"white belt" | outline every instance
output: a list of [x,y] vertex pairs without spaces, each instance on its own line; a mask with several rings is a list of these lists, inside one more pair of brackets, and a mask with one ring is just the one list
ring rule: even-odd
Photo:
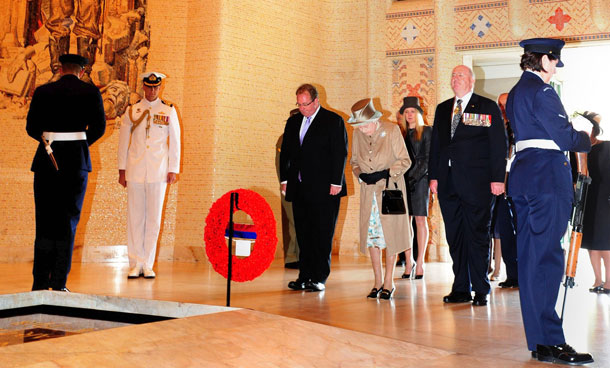
[[83,132],[43,132],[43,137],[48,141],[68,141],[87,140],[86,132],[82,131]]
[[553,140],[541,139],[530,139],[528,140],[524,140],[516,142],[516,152],[518,152],[528,148],[535,148],[555,150],[561,151],[559,147]]

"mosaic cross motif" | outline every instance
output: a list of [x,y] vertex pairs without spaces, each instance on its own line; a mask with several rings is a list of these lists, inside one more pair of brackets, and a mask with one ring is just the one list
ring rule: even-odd
[[419,30],[415,27],[411,21],[409,21],[405,27],[403,29],[401,33],[402,38],[408,43],[406,44],[411,44],[417,37],[419,34]]
[[563,11],[559,6],[555,11],[555,15],[548,18],[548,22],[555,25],[558,31],[562,31],[564,27],[564,25],[570,21],[571,19],[572,18],[568,15],[563,13]]
[[478,37],[482,38],[492,25],[487,21],[483,15],[479,15],[474,21],[471,25],[470,28]]

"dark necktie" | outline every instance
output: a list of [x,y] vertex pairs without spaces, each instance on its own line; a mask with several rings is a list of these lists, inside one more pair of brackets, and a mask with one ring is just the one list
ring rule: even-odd
[[452,139],[454,135],[457,127],[461,119],[462,115],[462,109],[461,105],[462,101],[461,99],[457,99],[457,104],[454,111],[454,114],[451,125],[451,137]]

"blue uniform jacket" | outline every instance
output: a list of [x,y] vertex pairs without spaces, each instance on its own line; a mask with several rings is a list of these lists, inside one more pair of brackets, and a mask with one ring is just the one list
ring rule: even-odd
[[563,151],[588,152],[591,146],[587,133],[575,131],[570,122],[558,95],[552,87],[544,82],[537,74],[526,71],[522,75],[519,81],[510,92],[507,102],[507,116],[512,126],[516,142],[532,139],[543,139],[552,140],[559,146],[562,151],[545,149],[532,148],[526,149],[517,153],[511,167],[508,187],[510,196],[527,195],[546,193],[573,195],[571,168]]

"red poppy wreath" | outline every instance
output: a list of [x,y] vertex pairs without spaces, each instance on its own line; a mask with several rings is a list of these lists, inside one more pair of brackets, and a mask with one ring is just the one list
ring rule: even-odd
[[[234,212],[240,210],[249,215],[253,222],[249,230],[256,233],[256,239],[250,255],[244,258],[239,258],[234,255],[232,257],[232,280],[240,282],[250,281],[261,275],[270,265],[274,258],[277,242],[275,218],[270,207],[263,197],[254,191],[243,189],[232,191],[238,193],[238,208],[234,208]],[[204,235],[207,256],[215,271],[227,279],[228,273],[228,246],[225,233],[229,223],[230,201],[231,192],[227,192],[213,204],[206,218],[206,223]]]

